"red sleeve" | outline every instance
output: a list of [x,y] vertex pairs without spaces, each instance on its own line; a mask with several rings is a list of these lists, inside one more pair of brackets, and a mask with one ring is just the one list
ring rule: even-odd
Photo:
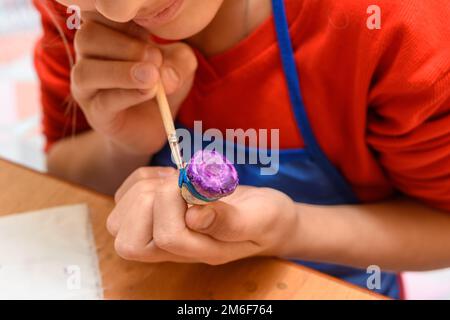
[[450,211],[450,30],[449,26],[450,8],[448,0],[436,1],[420,1],[411,1],[411,6],[404,4],[394,11],[385,13],[383,20],[385,24],[382,28],[392,28],[392,32],[380,42],[379,70],[376,70],[369,98],[370,103],[368,131],[368,141],[375,151],[382,166],[395,186],[404,193],[439,208]]
[[[64,138],[90,129],[82,112],[70,95],[70,78],[71,58],[68,56],[74,57],[73,43],[74,31],[67,29],[65,21],[68,16],[64,7],[51,0],[32,0],[35,6],[41,14],[41,18],[43,30],[43,35],[36,45],[34,55],[35,66],[41,85],[41,101],[43,117],[43,128],[47,143],[46,148],[47,152],[53,143]],[[67,40],[67,46],[64,44],[63,35]]]

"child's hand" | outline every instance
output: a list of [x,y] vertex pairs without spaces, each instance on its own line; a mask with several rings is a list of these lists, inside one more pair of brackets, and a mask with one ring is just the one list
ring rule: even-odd
[[117,145],[132,153],[147,155],[157,152],[165,144],[166,139],[160,114],[154,98],[157,83],[161,79],[168,95],[173,114],[175,115],[192,86],[197,60],[192,50],[185,44],[181,43],[159,46],[150,42],[150,35],[142,28],[131,22],[124,24],[110,22],[98,15],[85,12],[83,27],[76,33],[75,46],[77,61],[72,71],[71,88],[73,96],[81,107],[90,125]]
[[198,262],[216,265],[251,256],[262,255],[284,255],[286,246],[292,234],[297,233],[297,215],[294,202],[284,194],[272,189],[249,187],[239,187],[234,194],[220,201],[204,206],[193,206],[188,208],[181,196],[177,183],[178,175],[176,169],[166,168],[141,168],[131,175],[118,191],[116,195],[116,206],[108,218],[107,226],[110,233],[115,237],[115,247],[118,254],[125,259],[147,262]]

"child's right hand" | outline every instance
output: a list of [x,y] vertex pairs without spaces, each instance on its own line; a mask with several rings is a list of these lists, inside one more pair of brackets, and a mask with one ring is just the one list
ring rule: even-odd
[[131,22],[125,24],[113,23],[96,14],[83,14],[84,22],[82,28],[75,34],[75,50],[78,58],[71,74],[71,89],[73,97],[79,104],[92,128],[103,135],[115,145],[130,153],[145,155],[152,155],[161,149],[167,141],[163,125],[155,99],[156,87],[160,79],[166,90],[174,117],[191,89],[197,64],[196,58],[189,46],[183,43],[175,43],[167,45],[157,45],[151,42],[149,34],[142,28]]

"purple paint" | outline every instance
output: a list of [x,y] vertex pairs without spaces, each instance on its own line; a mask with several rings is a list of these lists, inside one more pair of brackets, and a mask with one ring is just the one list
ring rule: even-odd
[[238,185],[239,181],[237,172],[232,163],[218,151],[202,150],[194,154],[186,168],[186,174],[192,184],[201,195],[209,199],[218,199],[224,197],[233,193]]

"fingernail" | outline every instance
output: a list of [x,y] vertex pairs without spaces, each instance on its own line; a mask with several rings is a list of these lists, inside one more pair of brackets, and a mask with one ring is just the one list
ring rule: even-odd
[[155,79],[156,69],[156,68],[148,64],[139,64],[134,67],[133,73],[136,80],[143,83],[147,84],[151,82]]
[[177,72],[171,67],[165,67],[162,72],[163,72],[164,77],[169,80],[175,84],[178,84],[180,80],[180,78]]
[[203,213],[201,211],[202,211],[201,209],[199,215],[200,214],[204,215],[198,223],[197,226],[197,230],[205,230],[209,228],[213,223],[215,219],[215,212],[212,210],[204,210],[207,212]]

